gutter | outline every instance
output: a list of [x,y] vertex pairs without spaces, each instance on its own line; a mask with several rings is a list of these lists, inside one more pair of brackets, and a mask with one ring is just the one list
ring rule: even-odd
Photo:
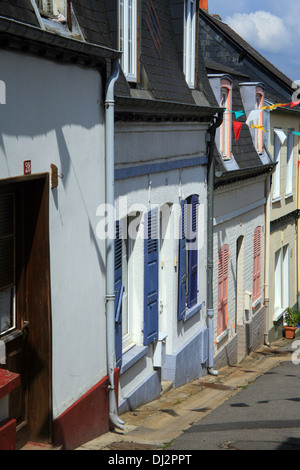
[[9,41],[15,41],[24,45],[24,43],[31,43],[34,48],[43,45],[61,52],[66,52],[80,54],[90,57],[105,59],[116,59],[120,57],[120,52],[113,49],[73,38],[64,37],[45,30],[40,27],[21,22],[16,20],[0,16],[0,33],[2,36],[9,35]]
[[208,185],[208,212],[207,235],[208,239],[207,256],[207,304],[208,326],[208,345],[209,349],[208,354],[208,373],[215,376],[219,374],[214,368],[214,352],[213,348],[214,334],[214,319],[213,296],[213,227],[214,205],[214,190],[215,168],[215,163],[214,150],[216,129],[223,123],[223,111],[219,111],[215,120],[208,130],[209,141],[208,142],[209,149],[208,162],[208,173],[207,177]]
[[[115,250],[114,239],[109,236],[106,239],[106,333],[107,355],[107,364],[109,384],[108,388],[109,396],[109,417],[112,424],[119,429],[124,429],[124,423],[118,416],[114,379],[114,372],[116,363],[115,356],[115,274],[114,270],[115,256]],[[110,207],[114,207],[114,108],[115,104],[114,97],[114,87],[119,75],[120,65],[119,60],[115,60],[112,64],[112,71],[107,83],[105,101],[105,126],[106,148],[106,165],[105,163],[106,179],[105,183],[106,189],[106,195],[105,202]],[[108,216],[109,234],[115,234],[115,221],[113,216]]]

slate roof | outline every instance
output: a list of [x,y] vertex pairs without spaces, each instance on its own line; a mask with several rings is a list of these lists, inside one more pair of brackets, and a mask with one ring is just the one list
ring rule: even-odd
[[[209,84],[201,51],[198,56],[198,78],[195,90],[191,90],[186,82],[183,70],[183,26],[184,2],[180,0],[141,0],[141,7],[140,12],[141,18],[140,45],[140,81],[136,84],[128,83],[122,71],[115,88],[118,107],[126,99],[132,98],[136,100],[137,112],[140,105],[140,99],[144,98],[150,101],[157,101],[163,103],[176,103],[181,106],[191,106],[190,113],[194,112],[193,107],[206,109],[219,108]],[[118,35],[117,12],[117,0],[106,0],[106,5],[113,45],[116,49]],[[158,20],[157,27],[160,32],[160,36],[157,41],[147,19],[150,6],[154,10],[154,14]],[[184,113],[188,114],[190,110],[186,108]],[[135,102],[131,101],[131,107]]]
[[16,0],[12,1],[8,0],[0,0],[0,16],[1,16],[29,24],[33,26],[39,27],[39,23],[37,19],[33,8],[30,0]]
[[[12,20],[16,21],[14,28],[13,34],[10,34],[10,28],[5,29],[5,23],[1,29],[1,38],[10,35],[11,43],[17,41],[29,44],[30,51],[35,53],[34,44],[42,43],[48,50],[61,49],[63,57],[69,57],[67,52],[78,55],[102,58],[115,58],[119,56],[116,50],[113,50],[105,6],[105,0],[73,0],[72,3],[77,20],[84,37],[84,41],[80,41],[78,37],[63,37],[56,33],[42,30],[34,9],[30,0],[0,0],[0,19],[3,24],[3,19]],[[38,35],[29,27],[40,28],[40,34]]]
[[251,81],[260,82],[264,83],[265,87],[265,95],[266,99],[273,103],[280,102],[290,102],[292,89],[291,90],[292,81],[265,58],[240,36],[226,24],[219,19],[202,10],[199,13],[199,19],[201,26],[201,38],[200,42],[205,59],[214,61],[236,70],[244,74],[249,76]]

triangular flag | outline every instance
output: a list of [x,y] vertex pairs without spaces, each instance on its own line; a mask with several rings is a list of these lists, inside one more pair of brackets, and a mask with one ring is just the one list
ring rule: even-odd
[[282,130],[278,129],[274,129],[274,131],[277,135],[280,140],[282,145],[283,145],[287,137],[285,133]]
[[249,127],[251,123],[255,123],[259,121],[258,120],[260,116],[261,110],[251,110],[251,111],[246,121],[246,123]]
[[300,103],[300,100],[292,102],[291,101],[290,106],[293,107],[297,105]]
[[234,130],[235,137],[235,141],[237,141],[240,135],[241,130],[243,123],[241,122],[236,121],[232,121],[233,126]]
[[263,126],[261,125],[253,125],[252,123],[251,128],[261,129],[263,132],[266,132]]
[[245,112],[243,111],[237,111],[233,112],[235,113],[236,120],[237,119],[241,116],[245,114]]

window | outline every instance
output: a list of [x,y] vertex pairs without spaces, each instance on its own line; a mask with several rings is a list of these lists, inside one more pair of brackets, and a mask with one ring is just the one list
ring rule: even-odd
[[119,49],[123,52],[121,62],[122,69],[128,81],[137,81],[137,0],[119,0]]
[[30,0],[37,5],[40,18],[39,19],[42,28],[52,32],[54,31],[62,36],[71,37],[75,34],[77,39],[84,39],[78,23],[72,6],[72,2],[68,0]]
[[[263,151],[263,130],[261,129],[256,128],[255,131],[255,144],[256,150],[260,153],[264,152]],[[256,104],[255,109],[261,109],[263,106],[263,102],[264,96],[263,89],[259,87],[257,87],[256,92]],[[256,125],[262,126],[263,124],[263,112],[262,110],[259,114],[258,121],[257,119]]]
[[274,162],[278,162],[273,177],[273,199],[279,198],[280,196],[280,187],[281,167],[280,169],[281,163],[281,145],[280,140],[277,134],[275,132],[274,135]]
[[294,135],[291,133],[289,133],[287,139],[287,157],[286,178],[286,195],[288,195],[292,194],[293,190],[293,165],[294,157],[293,159],[294,145]]
[[224,332],[227,328],[228,318],[228,280],[229,258],[229,245],[227,244],[221,247],[219,251],[218,266],[218,309],[217,328],[217,332],[218,336]]
[[254,238],[253,251],[253,301],[256,301],[260,296],[260,290],[261,268],[261,228],[259,225],[255,230],[253,240]]
[[187,310],[197,305],[198,289],[198,250],[197,243],[198,221],[198,214],[199,198],[196,194],[181,202],[181,234],[179,244],[179,281],[178,292],[179,296],[178,301],[178,319],[180,320],[184,318]]
[[195,84],[195,65],[196,43],[196,0],[185,0],[184,7],[184,72],[186,81],[190,88],[194,88]]
[[274,302],[274,308],[275,320],[279,319],[283,312],[289,305],[289,245],[282,246],[284,247],[276,251],[275,256],[275,268],[274,289],[275,293]]
[[40,11],[41,15],[41,16],[52,19],[56,16],[61,15],[65,18],[65,22],[67,22],[68,10],[67,0],[36,0],[36,3]]
[[224,109],[223,122],[220,128],[220,151],[223,157],[227,158],[231,158],[231,128],[232,124],[231,109],[231,84],[229,80],[223,79],[221,82],[221,96],[220,107]]
[[15,297],[16,277],[15,273],[16,269],[15,263],[16,255],[15,210],[15,198],[14,194],[1,194],[0,199],[0,335],[15,327],[16,320],[15,301]]
[[116,222],[115,251],[115,324],[116,352],[117,366],[121,367],[122,354],[128,347],[134,343],[134,340],[132,331],[133,327],[132,322],[132,313],[134,310],[133,300],[135,293],[134,249],[137,238],[140,225],[141,214],[137,213],[133,216],[129,215],[121,220]]

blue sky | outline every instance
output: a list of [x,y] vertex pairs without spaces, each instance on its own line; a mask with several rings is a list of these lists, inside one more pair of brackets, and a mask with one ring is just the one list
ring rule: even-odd
[[209,9],[209,13],[214,14],[219,14],[224,22],[230,26],[252,46],[281,71],[291,79],[295,81],[300,79],[300,0],[208,0]]

